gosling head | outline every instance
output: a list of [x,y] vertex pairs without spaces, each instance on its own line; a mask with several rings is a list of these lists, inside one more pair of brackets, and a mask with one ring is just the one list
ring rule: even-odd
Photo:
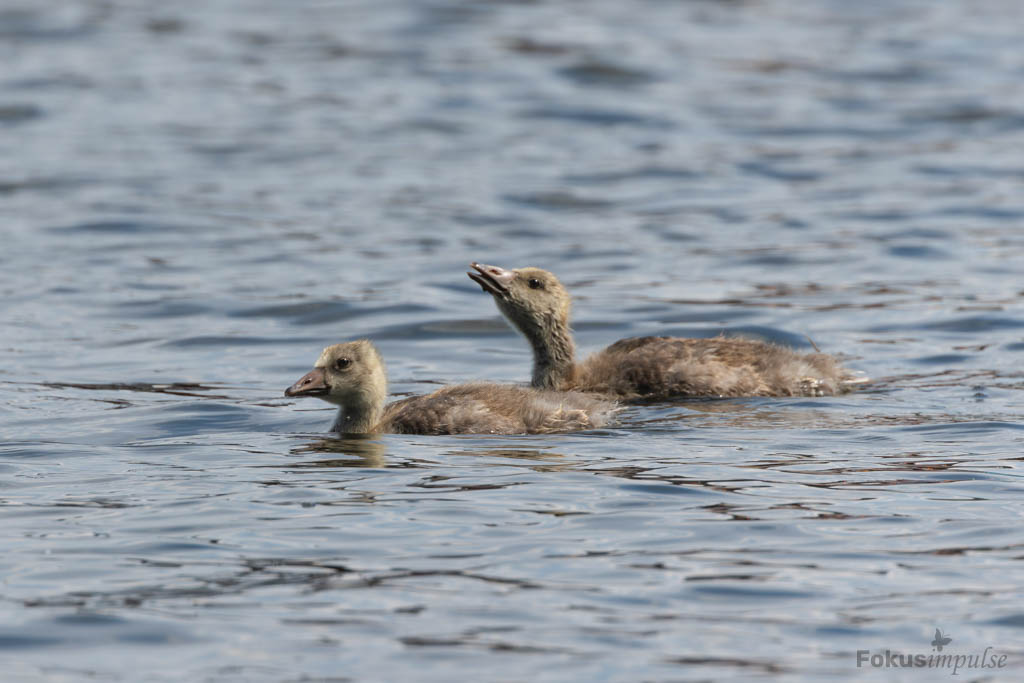
[[313,396],[340,406],[373,408],[381,404],[386,398],[387,386],[386,372],[382,358],[374,345],[365,339],[329,346],[323,351],[312,370],[284,391],[287,397]]
[[475,272],[467,272],[468,276],[480,285],[483,290],[491,294],[503,315],[530,340],[550,338],[568,327],[571,304],[571,297],[556,277],[551,273],[542,269],[531,267],[509,270],[496,266],[474,263],[470,264]]

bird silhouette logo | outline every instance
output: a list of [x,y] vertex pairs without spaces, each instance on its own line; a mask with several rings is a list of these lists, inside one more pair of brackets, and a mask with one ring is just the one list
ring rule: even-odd
[[931,644],[938,652],[942,652],[944,646],[949,644],[953,638],[944,636],[943,635],[940,629],[936,628],[935,633],[935,637]]

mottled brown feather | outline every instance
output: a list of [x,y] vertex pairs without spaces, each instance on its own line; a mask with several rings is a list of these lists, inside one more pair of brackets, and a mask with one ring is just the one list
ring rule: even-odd
[[534,434],[598,428],[608,423],[614,411],[613,405],[602,399],[577,392],[548,391],[509,385],[483,384],[468,384],[447,387],[426,395],[413,397],[392,403],[386,407],[377,431],[416,434]]
[[772,344],[759,341],[727,338],[697,339],[660,337],[643,337],[622,340],[592,355],[577,366],[570,388],[632,399],[680,396],[719,396],[723,397],[762,396],[830,395],[842,392],[845,372],[832,357],[822,353],[804,354]]

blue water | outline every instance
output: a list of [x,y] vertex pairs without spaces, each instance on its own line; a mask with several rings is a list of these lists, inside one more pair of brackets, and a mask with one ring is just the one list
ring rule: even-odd
[[[1024,65],[1017,3],[921,2],[415,2],[24,2],[0,7],[0,481],[0,655],[5,681],[648,680],[903,678],[930,680],[949,672],[858,669],[856,651],[932,654],[935,628],[952,638],[944,653],[1006,653],[1006,669],[965,674],[1017,680],[1024,669],[1024,421],[1024,161]],[[331,438],[329,405],[281,396],[329,343],[370,336],[386,356],[396,397],[466,380],[525,381],[531,357],[464,271],[469,261],[553,269],[575,294],[574,329],[583,352],[637,334],[741,334],[834,353],[876,382],[840,398],[691,401],[630,407],[610,430],[554,436]]]

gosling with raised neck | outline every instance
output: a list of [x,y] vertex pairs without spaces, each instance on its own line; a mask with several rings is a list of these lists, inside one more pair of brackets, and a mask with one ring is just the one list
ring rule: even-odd
[[823,353],[802,353],[761,341],[721,337],[702,339],[649,336],[621,340],[577,363],[575,359],[575,347],[569,323],[571,303],[569,293],[551,272],[531,267],[512,270],[473,262],[468,276],[492,295],[501,313],[529,342],[534,358],[531,386],[538,388],[592,392],[627,400],[691,397],[815,396],[840,394],[865,381],[842,367],[834,357]]
[[535,434],[599,428],[609,423],[618,409],[613,401],[576,392],[543,390],[511,385],[483,383],[449,386],[427,395],[415,396],[387,404],[387,376],[383,361],[376,347],[366,339],[328,346],[310,371],[284,392],[287,397],[316,397],[338,406],[339,410],[331,431],[352,434],[396,433],[417,434]]

